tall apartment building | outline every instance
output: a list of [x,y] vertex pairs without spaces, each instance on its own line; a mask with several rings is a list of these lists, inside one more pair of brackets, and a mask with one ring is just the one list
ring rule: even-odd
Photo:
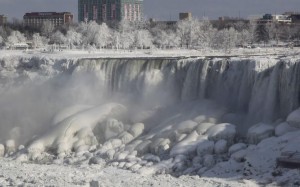
[[100,22],[119,21],[123,20],[134,21],[139,21],[143,19],[143,0],[78,0],[78,20],[81,21],[95,21]]
[[26,13],[23,17],[23,18],[25,25],[33,27],[40,27],[45,21],[49,21],[56,27],[61,25],[68,24],[73,22],[73,14],[72,14],[69,12],[33,12],[29,13]]
[[3,15],[0,15],[0,26],[2,26],[6,24],[7,22],[7,17]]

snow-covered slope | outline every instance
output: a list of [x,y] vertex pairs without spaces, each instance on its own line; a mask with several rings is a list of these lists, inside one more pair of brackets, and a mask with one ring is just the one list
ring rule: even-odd
[[[295,138],[299,134],[297,113],[299,105],[300,82],[299,77],[300,68],[299,64],[300,56],[286,57],[273,56],[265,57],[251,57],[209,58],[201,57],[185,58],[181,57],[117,58],[65,58],[61,56],[38,56],[28,54],[22,57],[17,55],[3,56],[0,60],[0,139],[3,144],[1,151],[8,157],[23,162],[33,161],[40,163],[83,165],[104,164],[130,170],[141,175],[168,173],[178,176],[183,175],[196,175],[210,178],[215,177],[237,180],[253,179],[256,183],[278,185],[295,183],[298,179],[294,170],[276,169],[276,158],[289,147],[289,151],[296,150]],[[284,171],[289,174],[273,175]]]

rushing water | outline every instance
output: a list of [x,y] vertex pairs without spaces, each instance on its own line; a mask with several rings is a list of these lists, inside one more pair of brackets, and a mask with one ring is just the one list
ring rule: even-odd
[[120,92],[129,94],[134,93],[140,97],[150,97],[157,93],[156,97],[161,97],[165,100],[171,96],[173,101],[188,101],[202,99],[208,99],[216,101],[217,103],[227,107],[231,112],[240,113],[246,113],[248,123],[253,123],[262,121],[267,122],[273,122],[280,118],[285,118],[291,111],[299,106],[300,92],[300,64],[294,61],[275,59],[260,58],[254,59],[210,59],[192,58],[190,59],[88,59],[80,60],[76,68],[88,71],[96,71],[103,78],[103,82],[111,93]]

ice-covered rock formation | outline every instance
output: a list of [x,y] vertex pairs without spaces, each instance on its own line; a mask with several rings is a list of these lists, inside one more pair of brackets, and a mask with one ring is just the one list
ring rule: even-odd
[[[33,159],[39,155],[39,154],[47,149],[52,149],[56,150],[57,154],[62,154],[62,156],[66,153],[70,152],[75,145],[75,149],[80,146],[91,146],[93,145],[96,138],[93,136],[92,129],[94,129],[97,124],[102,122],[108,118],[111,117],[123,114],[126,110],[124,106],[115,103],[111,103],[94,107],[77,113],[65,118],[56,125],[53,129],[49,130],[46,134],[39,138],[29,145],[28,150],[29,154]],[[83,145],[80,145],[80,143],[79,143],[83,141]],[[89,140],[86,139],[89,137]]]

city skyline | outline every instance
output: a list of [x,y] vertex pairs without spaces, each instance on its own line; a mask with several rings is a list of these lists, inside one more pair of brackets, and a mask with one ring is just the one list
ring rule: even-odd
[[[179,12],[192,12],[193,16],[200,18],[204,16],[210,19],[216,19],[222,16],[236,17],[247,18],[251,15],[262,15],[266,13],[276,14],[280,14],[287,11],[300,11],[300,0],[264,0],[263,2],[259,0],[189,0],[188,2],[180,0],[144,0],[144,13],[146,19],[153,18],[160,20],[178,20],[178,16]],[[77,22],[78,12],[78,0],[64,0],[63,2],[59,0],[26,0],[26,4],[19,2],[22,0],[0,0],[0,14],[6,15],[11,20],[13,18],[22,19],[24,14],[28,12],[35,12],[50,11],[62,12],[68,11],[74,14],[74,21]]]

